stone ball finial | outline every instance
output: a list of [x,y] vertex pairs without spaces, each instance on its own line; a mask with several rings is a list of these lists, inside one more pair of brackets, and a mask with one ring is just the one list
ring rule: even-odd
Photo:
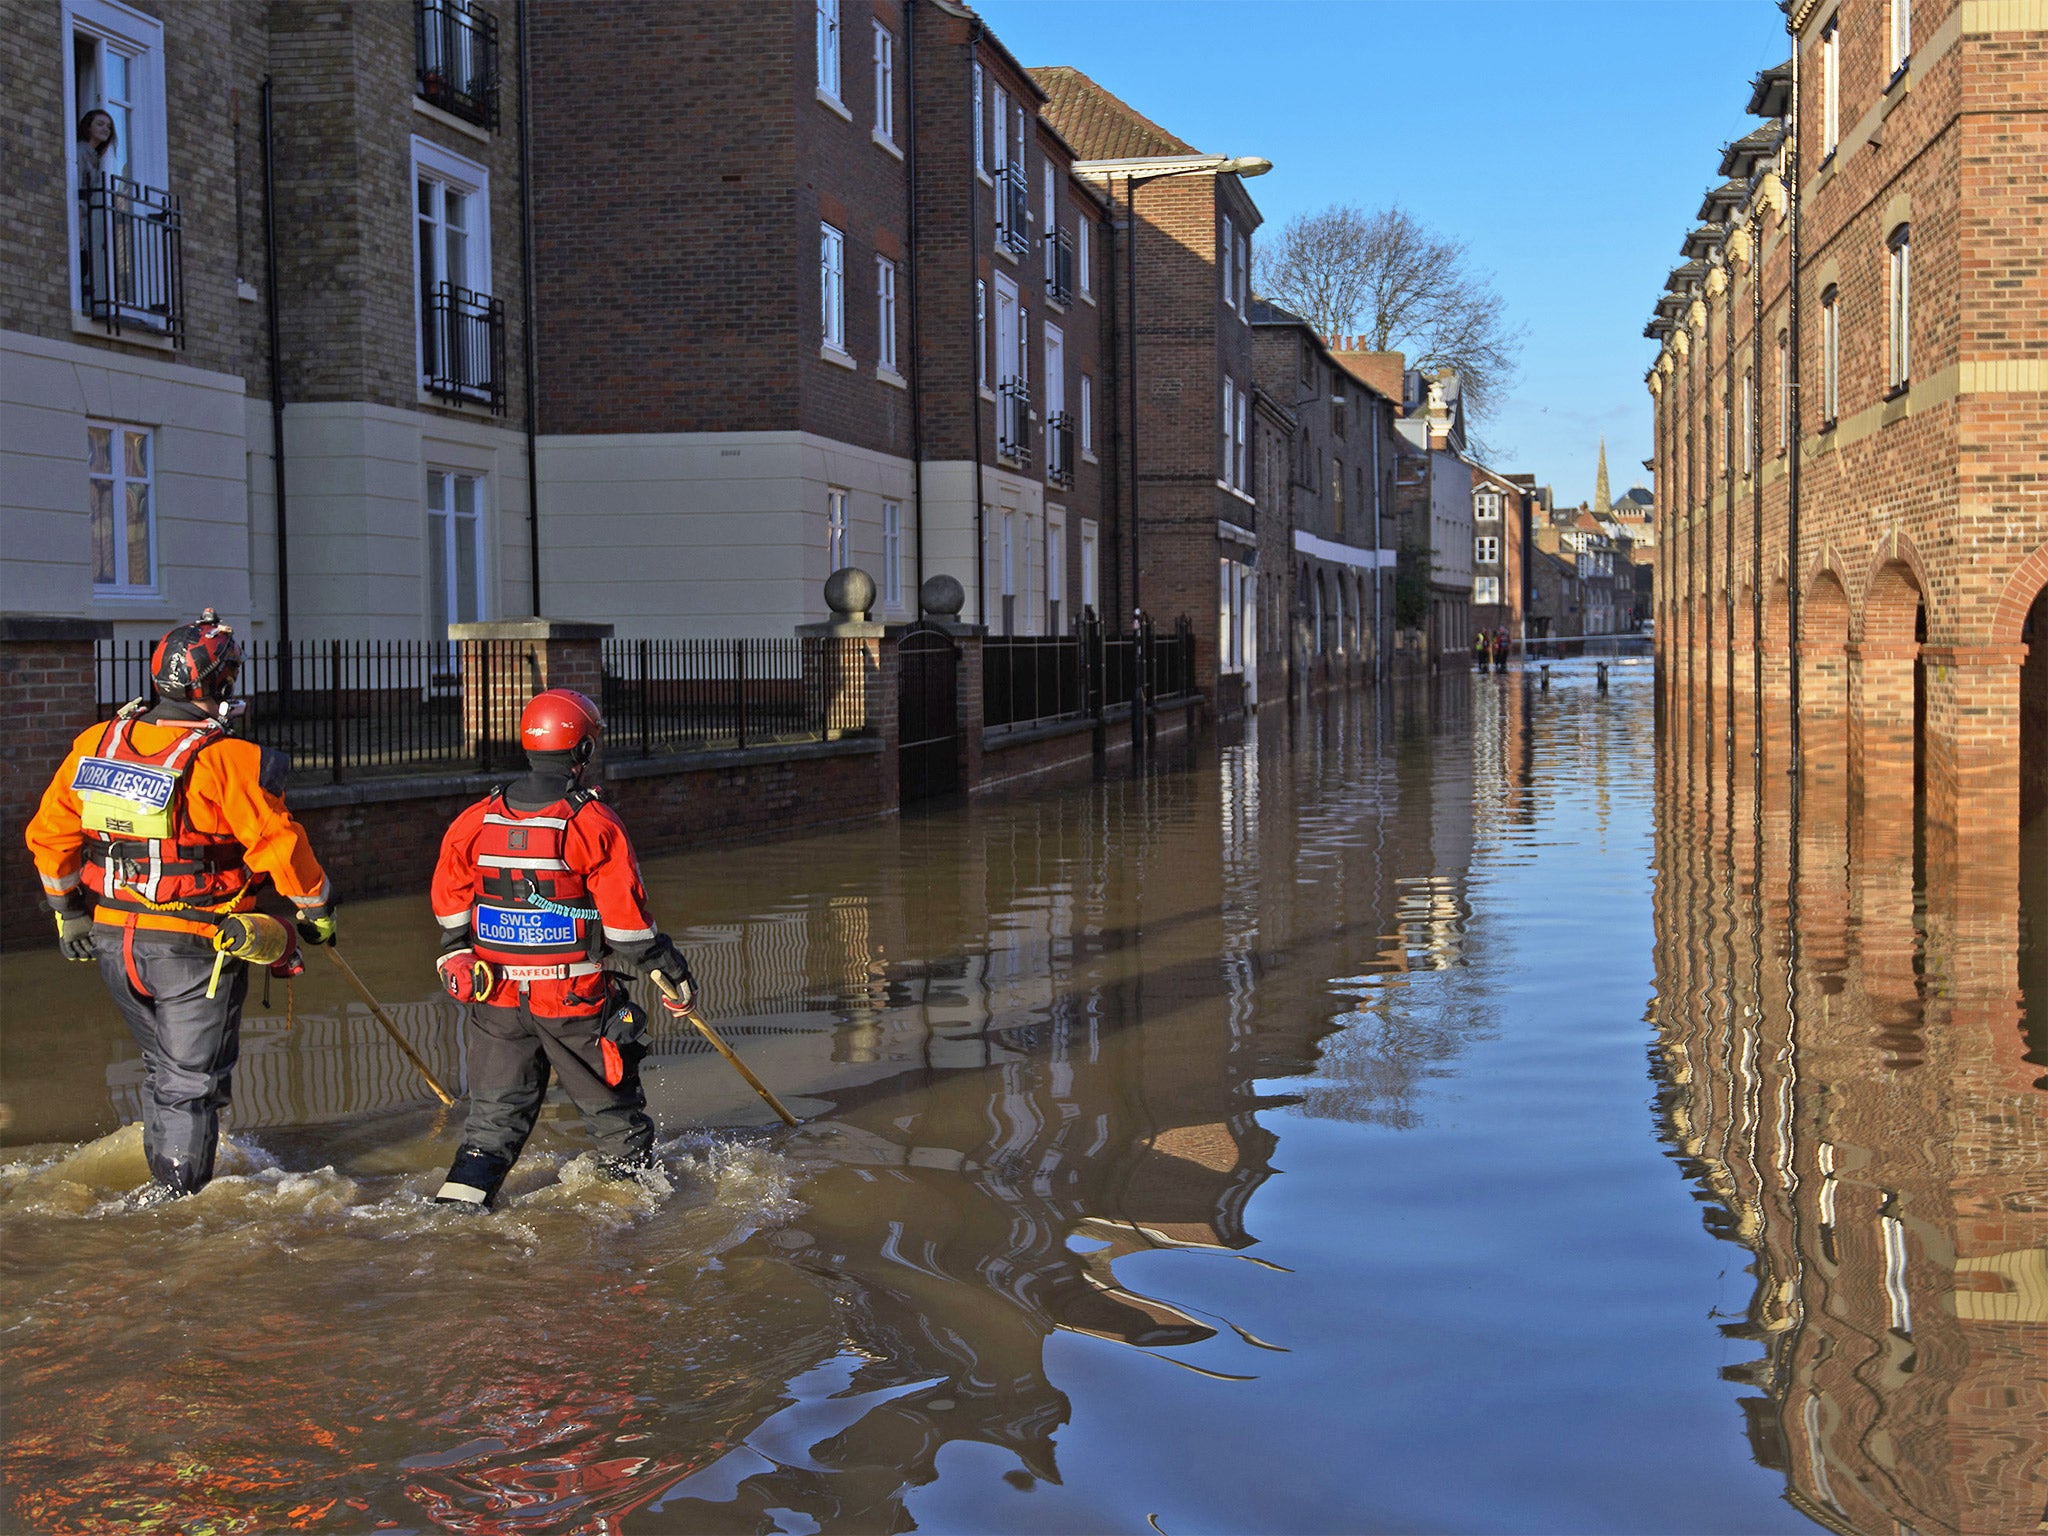
[[876,593],[875,583],[870,575],[858,567],[848,566],[834,571],[824,583],[824,595],[828,606],[836,618],[843,620],[864,621],[873,604]]
[[963,584],[953,575],[941,573],[927,578],[920,588],[920,602],[923,613],[945,619],[955,619],[963,610],[966,596]]

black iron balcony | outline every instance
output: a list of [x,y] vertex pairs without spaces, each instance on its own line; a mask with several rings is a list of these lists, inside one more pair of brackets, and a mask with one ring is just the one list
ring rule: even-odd
[[106,325],[111,335],[137,329],[183,345],[185,312],[182,283],[181,211],[176,195],[118,176],[105,176],[79,189],[80,307],[84,313]]
[[1067,411],[1051,412],[1046,420],[1046,477],[1049,482],[1062,489],[1070,489],[1075,485],[1073,447],[1074,439],[1073,418]]
[[494,131],[499,125],[499,90],[496,20],[467,0],[415,0],[417,92],[429,104]]
[[1045,286],[1048,299],[1064,306],[1073,302],[1075,262],[1074,247],[1072,234],[1065,230],[1048,230],[1045,236],[1047,267]]
[[997,407],[997,451],[999,457],[1021,465],[1030,462],[1030,394],[1028,381],[1021,377],[1013,376],[1003,380],[999,386]]
[[1028,215],[1029,198],[1022,166],[1013,162],[998,173],[996,188],[998,215],[998,240],[1012,255],[1021,256],[1029,249]]
[[431,393],[448,399],[487,405],[499,415],[505,411],[505,312],[502,300],[444,282],[430,291],[422,328],[422,384]]

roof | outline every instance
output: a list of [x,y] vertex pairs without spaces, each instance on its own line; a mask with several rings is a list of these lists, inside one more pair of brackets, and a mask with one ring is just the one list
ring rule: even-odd
[[1741,206],[1748,198],[1749,188],[1745,179],[1731,178],[1706,193],[1696,216],[1703,222],[1724,222],[1730,211]]
[[1785,116],[1789,108],[1792,67],[1789,59],[1764,71],[1754,78],[1752,93],[1747,109],[1750,114],[1761,117],[1778,118]]
[[1692,259],[1673,269],[1667,278],[1666,291],[1678,293],[1704,280],[1708,270],[1704,262]]
[[1775,153],[1785,131],[1780,123],[1774,121],[1765,124],[1725,146],[1719,165],[1719,173],[1725,177],[1748,177],[1753,171],[1757,162]]
[[1726,236],[1726,225],[1719,223],[1708,223],[1695,228],[1684,237],[1681,246],[1681,254],[1690,257],[1702,257],[1719,247]]
[[1046,66],[1026,71],[1047,97],[1043,114],[1083,160],[1111,160],[1199,154],[1203,153],[1125,103],[1078,70],[1069,66]]

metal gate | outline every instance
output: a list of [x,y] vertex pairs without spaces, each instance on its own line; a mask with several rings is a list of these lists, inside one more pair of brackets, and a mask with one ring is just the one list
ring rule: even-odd
[[899,795],[904,805],[959,789],[957,683],[960,651],[953,641],[940,630],[917,627],[905,633],[899,644]]

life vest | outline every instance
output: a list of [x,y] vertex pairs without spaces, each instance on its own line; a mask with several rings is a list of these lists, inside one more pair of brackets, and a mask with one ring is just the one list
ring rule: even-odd
[[199,722],[154,753],[142,751],[130,739],[131,716],[111,722],[92,755],[80,757],[71,783],[80,800],[86,859],[80,878],[104,907],[141,913],[170,909],[228,907],[260,878],[245,865],[246,849],[233,835],[204,832],[192,824],[185,804],[191,771],[201,752],[227,734],[216,721]]
[[564,979],[597,973],[603,944],[602,926],[581,873],[571,867],[564,857],[568,826],[581,807],[596,796],[580,789],[537,811],[523,812],[508,807],[500,789],[491,795],[472,852],[476,876],[471,908],[472,951],[491,964],[501,979],[517,982]]

